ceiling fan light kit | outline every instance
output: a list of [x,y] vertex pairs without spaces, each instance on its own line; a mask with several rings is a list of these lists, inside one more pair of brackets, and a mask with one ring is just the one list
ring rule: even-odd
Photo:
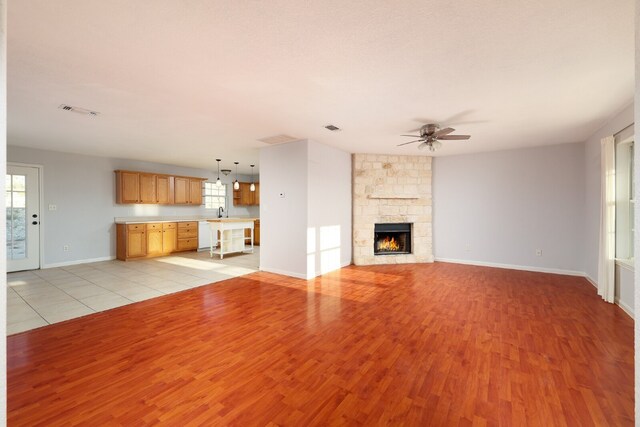
[[471,135],[452,135],[450,134],[456,130],[449,127],[443,129],[442,130],[438,124],[425,124],[420,130],[420,135],[401,135],[401,136],[417,138],[416,140],[400,144],[398,146],[406,145],[418,142],[422,142],[418,146],[419,150],[429,149],[429,151],[433,152],[442,147],[441,140],[468,140]]

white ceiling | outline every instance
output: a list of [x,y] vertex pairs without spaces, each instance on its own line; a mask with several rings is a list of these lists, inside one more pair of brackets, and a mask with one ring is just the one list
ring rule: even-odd
[[[223,158],[223,168],[237,159],[248,173],[248,163],[258,161],[259,139],[280,134],[312,139],[352,152],[423,154],[415,145],[395,147],[408,139],[399,136],[433,119],[472,135],[471,140],[445,142],[438,155],[583,141],[614,114],[632,102],[634,86],[634,0],[449,1],[445,0],[361,1],[330,0],[311,2],[295,0],[247,1],[177,0],[14,0],[8,6],[8,144],[106,156],[112,156],[215,169],[215,157]],[[99,117],[82,116],[57,109],[63,103],[98,111]],[[322,127],[330,123],[344,129],[332,134]]]

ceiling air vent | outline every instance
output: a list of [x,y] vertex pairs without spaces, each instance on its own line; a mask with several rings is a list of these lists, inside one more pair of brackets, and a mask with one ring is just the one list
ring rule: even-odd
[[282,134],[278,135],[272,136],[271,137],[267,137],[259,139],[257,140],[264,143],[272,145],[292,142],[300,140],[299,138],[294,137]]
[[339,131],[342,129],[334,125],[330,124],[326,126],[325,127],[325,128],[331,131]]
[[76,107],[65,104],[62,104],[57,108],[72,112],[84,115],[97,116],[101,113],[83,108],[77,107]]

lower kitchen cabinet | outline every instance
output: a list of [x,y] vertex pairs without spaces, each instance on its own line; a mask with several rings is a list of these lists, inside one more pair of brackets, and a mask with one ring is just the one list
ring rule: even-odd
[[[254,223],[254,245],[259,246],[260,244],[260,220],[255,220]],[[251,230],[249,229],[245,229],[245,237],[250,237],[251,235]],[[247,240],[247,245],[251,242]]]
[[148,258],[166,255],[176,252],[182,251],[197,250],[198,244],[198,222],[173,222],[171,223],[161,223],[117,224],[117,259],[126,260],[140,258]]
[[177,250],[177,223],[163,223],[162,237],[163,241],[163,254],[169,254]]
[[198,222],[179,222],[177,229],[177,251],[197,250],[198,246]]
[[158,256],[163,254],[163,232],[161,223],[155,223],[153,224],[146,224],[147,246],[147,256]]

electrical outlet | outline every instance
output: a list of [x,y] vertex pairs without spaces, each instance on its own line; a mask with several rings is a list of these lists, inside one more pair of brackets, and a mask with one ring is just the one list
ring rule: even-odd
[[69,245],[64,245],[63,247],[63,251],[66,252],[70,251],[69,250]]
[[57,209],[57,205],[53,204],[49,204],[48,206],[48,210],[51,211],[56,211]]
[[542,256],[542,250],[540,249],[536,249],[536,256]]
[[468,243],[466,243],[465,246],[465,250],[466,252],[470,252],[471,248],[470,244]]

